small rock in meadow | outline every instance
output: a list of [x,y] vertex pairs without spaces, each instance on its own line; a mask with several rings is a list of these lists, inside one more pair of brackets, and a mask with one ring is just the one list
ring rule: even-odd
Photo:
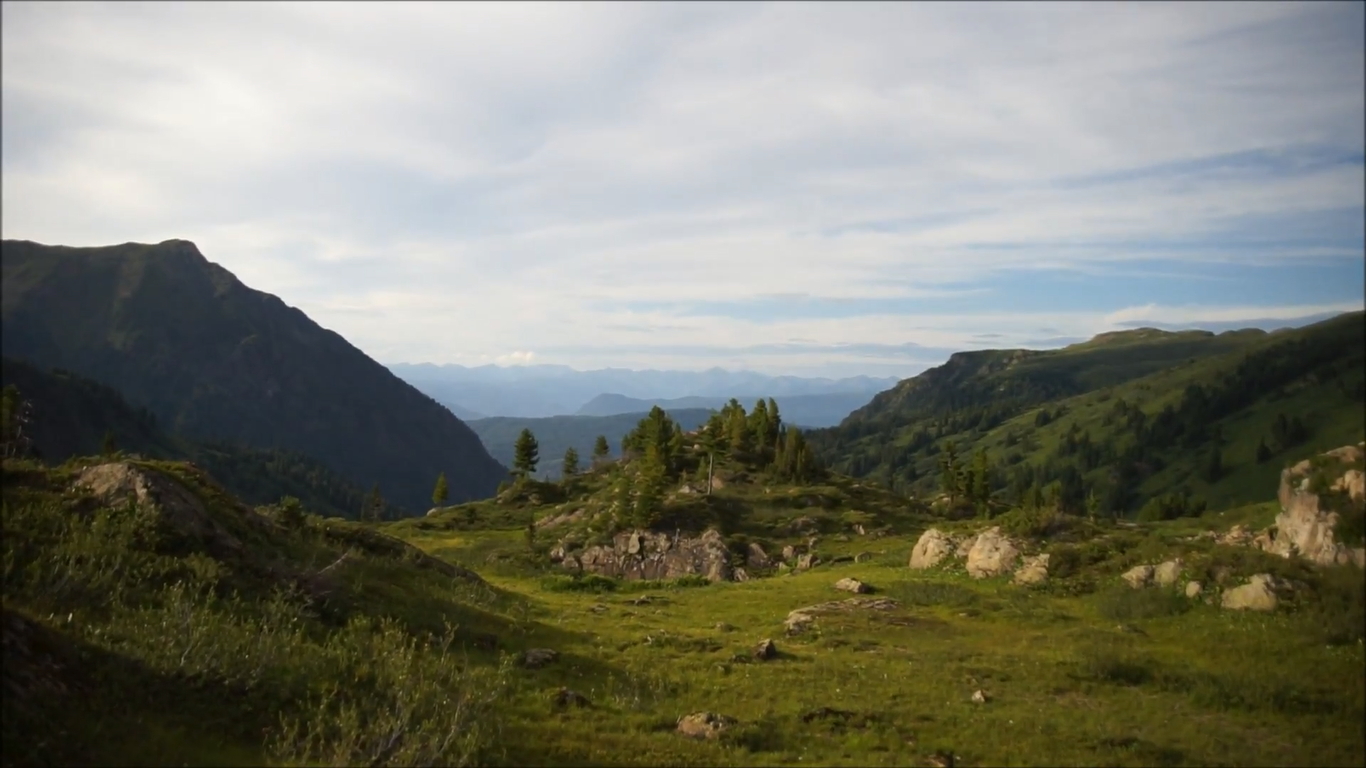
[[587,697],[576,691],[562,687],[551,696],[552,702],[558,707],[564,708],[569,707],[586,707],[591,706],[591,702],[587,698]]
[[754,659],[763,660],[769,660],[775,658],[778,652],[775,643],[770,639],[763,639],[755,648],[753,652]]
[[820,562],[814,553],[807,553],[799,556],[797,560],[796,567],[797,570],[807,570]]
[[1182,560],[1178,558],[1173,560],[1167,561],[1157,566],[1153,572],[1153,579],[1158,586],[1165,587],[1174,586],[1178,581],[1183,564]]
[[697,712],[679,717],[676,729],[678,733],[693,738],[715,739],[725,730],[735,724],[735,719],[722,715],[710,712]]
[[524,666],[530,669],[537,669],[557,660],[559,655],[557,651],[551,649],[537,648],[526,650],[523,656],[522,661]]
[[721,632],[730,632],[735,630],[734,626],[728,623],[724,622],[720,622],[715,625],[715,630]]
[[973,693],[971,699],[973,703],[983,704],[989,702],[989,697],[984,691],[979,689]]
[[857,579],[849,577],[845,577],[837,581],[834,585],[835,589],[859,594],[863,594],[871,592],[871,587]]
[[1277,590],[1284,587],[1283,583],[1270,574],[1257,574],[1252,576],[1247,584],[1223,592],[1221,603],[1223,608],[1233,610],[1274,611],[1278,604]]
[[1188,581],[1185,586],[1184,591],[1186,597],[1192,599],[1198,598],[1203,593],[1203,587],[1201,583],[1197,581]]
[[927,759],[927,764],[933,768],[955,768],[955,756],[950,752],[939,751],[931,755]]
[[1048,579],[1048,566],[1050,555],[1046,553],[1024,559],[1019,569],[1014,573],[1013,582],[1018,585],[1032,585],[1042,583]]
[[854,556],[854,563],[861,563],[869,561],[873,558],[873,553],[865,551],[859,553]]

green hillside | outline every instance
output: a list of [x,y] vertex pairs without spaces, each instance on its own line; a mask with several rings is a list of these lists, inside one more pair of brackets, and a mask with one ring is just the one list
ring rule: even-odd
[[[493,457],[509,467],[513,464],[515,442],[523,429],[530,429],[538,441],[540,459],[537,475],[543,479],[559,478],[561,462],[567,448],[573,447],[585,463],[592,455],[595,440],[600,435],[605,436],[614,456],[619,454],[622,438],[635,427],[646,414],[642,412],[602,416],[570,415],[536,418],[508,417],[488,417],[467,422]],[[687,430],[695,429],[705,423],[712,411],[704,409],[678,409],[666,411]]]
[[154,245],[132,243],[100,248],[68,248],[6,239],[0,246],[3,275],[2,331],[5,354],[47,369],[59,367],[105,383],[151,411],[167,431],[195,439],[227,441],[263,449],[282,449],[312,456],[360,488],[379,484],[384,495],[412,513],[426,508],[436,475],[445,473],[453,499],[472,499],[491,495],[505,472],[462,421],[341,338],[274,296],[248,288],[223,268],[206,260],[192,243],[175,239]]
[[[1051,484],[1072,511],[1082,510],[1093,492],[1101,511],[1130,514],[1156,497],[1185,489],[1216,508],[1250,503],[1273,494],[1282,464],[1326,447],[1358,442],[1366,431],[1363,414],[1363,315],[1353,312],[1307,327],[1274,333],[1171,334],[1151,329],[1108,335],[1055,352],[986,352],[955,360],[900,385],[835,429],[812,432],[811,439],[831,467],[928,497],[943,489],[942,450],[951,442],[965,467],[980,448],[987,451],[994,501],[1017,504]],[[1216,443],[1220,449],[1217,469],[1213,456]]]
[[[368,501],[367,494],[312,458],[279,449],[258,449],[221,442],[200,442],[165,433],[148,409],[132,407],[116,390],[66,371],[43,372],[20,361],[4,358],[0,368],[0,385],[15,388],[16,405],[25,404],[24,452],[50,464],[59,464],[74,457],[100,455],[108,438],[116,452],[148,458],[191,461],[211,472],[235,497],[254,505],[272,504],[289,495],[298,499],[309,509],[327,516],[356,518]],[[381,516],[398,516],[401,511],[386,503],[381,506]]]

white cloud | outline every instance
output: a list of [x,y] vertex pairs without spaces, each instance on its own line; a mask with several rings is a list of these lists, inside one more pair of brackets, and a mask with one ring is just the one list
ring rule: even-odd
[[[1052,265],[1095,276],[1151,254],[1137,244],[1221,237],[1252,222],[1365,206],[1362,10],[1352,4],[795,4],[420,3],[10,4],[3,5],[3,236],[82,245],[187,238],[252,286],[278,294],[382,360],[489,361],[594,342],[602,363],[627,364],[609,349],[638,342],[735,348],[799,337],[821,344],[853,342],[968,346],[974,332],[1024,340],[1035,325],[1083,335],[1110,328],[1132,310],[1081,308],[1063,294],[1050,313],[996,312],[989,295],[953,311],[764,322],[632,310],[633,302],[744,302],[769,293],[867,300],[954,297],[1003,269]],[[1181,250],[1178,257],[1234,264],[1361,258],[1359,238]],[[1207,310],[1155,307],[1171,316],[1276,310],[1232,294]],[[590,364],[586,353],[554,362]],[[1344,305],[1339,294],[1311,305]]]

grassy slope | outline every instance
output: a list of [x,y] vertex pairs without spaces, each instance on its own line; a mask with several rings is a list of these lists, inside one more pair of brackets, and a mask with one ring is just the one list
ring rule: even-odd
[[[80,646],[82,663],[63,672],[65,682],[102,681],[25,717],[6,696],[5,762],[221,764],[270,761],[359,764],[382,739],[386,714],[406,709],[415,716],[412,748],[390,762],[419,762],[426,735],[454,726],[471,741],[434,762],[453,763],[458,752],[484,763],[516,765],[920,765],[934,752],[953,751],[963,765],[1362,764],[1366,690],[1361,643],[1324,644],[1325,612],[1308,599],[1292,612],[1247,616],[1159,595],[1110,588],[1120,568],[1167,554],[1194,521],[1083,531],[1076,546],[1106,540],[1108,558],[1074,579],[1033,591],[944,571],[912,572],[904,565],[919,530],[932,521],[913,505],[846,478],[803,490],[734,482],[714,494],[718,504],[745,510],[740,528],[782,545],[782,522],[812,514],[848,532],[853,510],[868,527],[894,531],[879,538],[828,533],[819,545],[823,557],[872,552],[872,561],[821,566],[805,574],[707,586],[625,585],[604,594],[572,592],[524,557],[523,520],[555,513],[556,505],[477,503],[481,525],[467,526],[463,507],[383,527],[438,557],[480,568],[489,588],[451,578],[360,526],[313,519],[302,534],[274,527],[243,537],[251,546],[240,560],[172,549],[125,512],[73,516],[69,471],[5,464],[5,606]],[[812,634],[785,639],[781,621],[791,609],[847,596],[830,585],[846,574],[865,580],[902,605],[896,612],[822,616]],[[313,723],[339,728],[322,751],[278,753],[281,717],[309,717],[301,702],[328,700],[331,682],[361,716],[313,715]],[[1261,553],[1195,542],[1192,569],[1227,561],[1239,572],[1269,569],[1304,581],[1325,600],[1343,591],[1330,577]],[[349,548],[352,564],[337,570],[331,592],[301,614],[296,597],[271,599],[271,587],[296,568],[313,574]],[[701,709],[739,717],[740,724],[720,742],[694,742],[672,732],[677,717]],[[226,524],[243,531],[227,498],[184,465],[155,464],[192,486]],[[410,666],[402,640],[440,632],[454,623],[457,656],[420,655]],[[243,603],[184,600],[171,584],[199,579],[234,587]],[[560,650],[560,660],[540,670],[498,666],[500,656],[535,646]],[[589,708],[558,709],[549,696],[563,685],[589,696]],[[755,642],[775,637],[782,655],[769,663],[744,661]],[[464,720],[445,695],[482,695],[486,707]],[[49,566],[78,551],[95,554],[54,582]],[[574,504],[603,491],[602,478],[582,479]],[[853,713],[851,720],[803,717],[824,706]],[[82,598],[81,588],[95,586],[106,598],[115,583],[120,600]],[[389,633],[356,621],[382,617],[396,621]],[[977,688],[993,697],[985,706],[969,702]]]
[[[1122,398],[1153,416],[1167,405],[1178,405],[1187,385],[1211,385],[1233,370],[1246,354],[1314,335],[1337,334],[1342,340],[1341,378],[1327,382],[1308,369],[1300,379],[1261,396],[1255,403],[1216,423],[1223,433],[1226,476],[1211,485],[1199,473],[1211,450],[1208,443],[1163,452],[1167,467],[1144,480],[1139,493],[1144,499],[1185,486],[1217,507],[1237,506],[1273,496],[1281,466],[1330,447],[1357,442],[1366,437],[1366,421],[1360,400],[1348,393],[1360,387],[1366,368],[1362,360],[1361,313],[1353,313],[1298,330],[1275,333],[1233,332],[1211,336],[1145,331],[1108,335],[1052,353],[1034,353],[1009,371],[992,373],[974,385],[983,388],[1007,374],[1037,380],[1074,382],[1083,393],[1043,400],[986,432],[966,431],[941,435],[934,446],[953,440],[963,455],[984,446],[997,461],[1016,452],[1025,464],[1041,465],[1053,454],[1062,438],[1074,424],[1097,441],[1114,438],[1123,443],[1121,426],[1101,423],[1115,400]],[[882,433],[842,443],[837,456],[829,456],[829,441],[839,437],[839,430],[815,433],[812,440],[826,447],[827,457],[840,467],[853,452],[870,450],[883,439],[892,447],[907,445],[915,431],[936,422],[927,410]],[[1256,447],[1261,438],[1270,443],[1271,423],[1279,413],[1302,418],[1313,431],[1309,441],[1262,465],[1255,462]],[[926,495],[938,489],[938,456],[933,449],[919,453],[909,463],[918,478],[909,489]],[[891,402],[880,412],[867,410],[850,418],[851,425],[863,420],[893,418],[897,407],[912,413],[917,387],[907,384],[898,407]],[[1040,407],[1056,412],[1063,405],[1068,414],[1040,428],[1034,425]],[[1107,465],[1091,472],[1087,482],[1101,480],[1111,470]],[[1032,444],[1008,446],[1008,434],[1034,440]],[[888,465],[881,461],[868,474],[883,476]],[[922,390],[934,388],[932,379],[919,385]]]

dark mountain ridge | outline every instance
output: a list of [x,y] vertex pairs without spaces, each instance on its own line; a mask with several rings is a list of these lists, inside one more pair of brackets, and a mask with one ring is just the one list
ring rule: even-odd
[[183,240],[89,248],[53,246],[5,239],[0,254],[3,270],[3,342],[6,355],[44,367],[64,368],[112,386],[134,402],[145,404],[169,431],[192,438],[224,440],[261,448],[281,448],[314,457],[359,486],[378,484],[386,497],[411,510],[425,509],[436,474],[445,472],[453,501],[490,496],[507,471],[485,451],[474,432],[450,412],[331,331],[322,328],[278,297],[248,288],[225,269],[204,259],[194,244]]

